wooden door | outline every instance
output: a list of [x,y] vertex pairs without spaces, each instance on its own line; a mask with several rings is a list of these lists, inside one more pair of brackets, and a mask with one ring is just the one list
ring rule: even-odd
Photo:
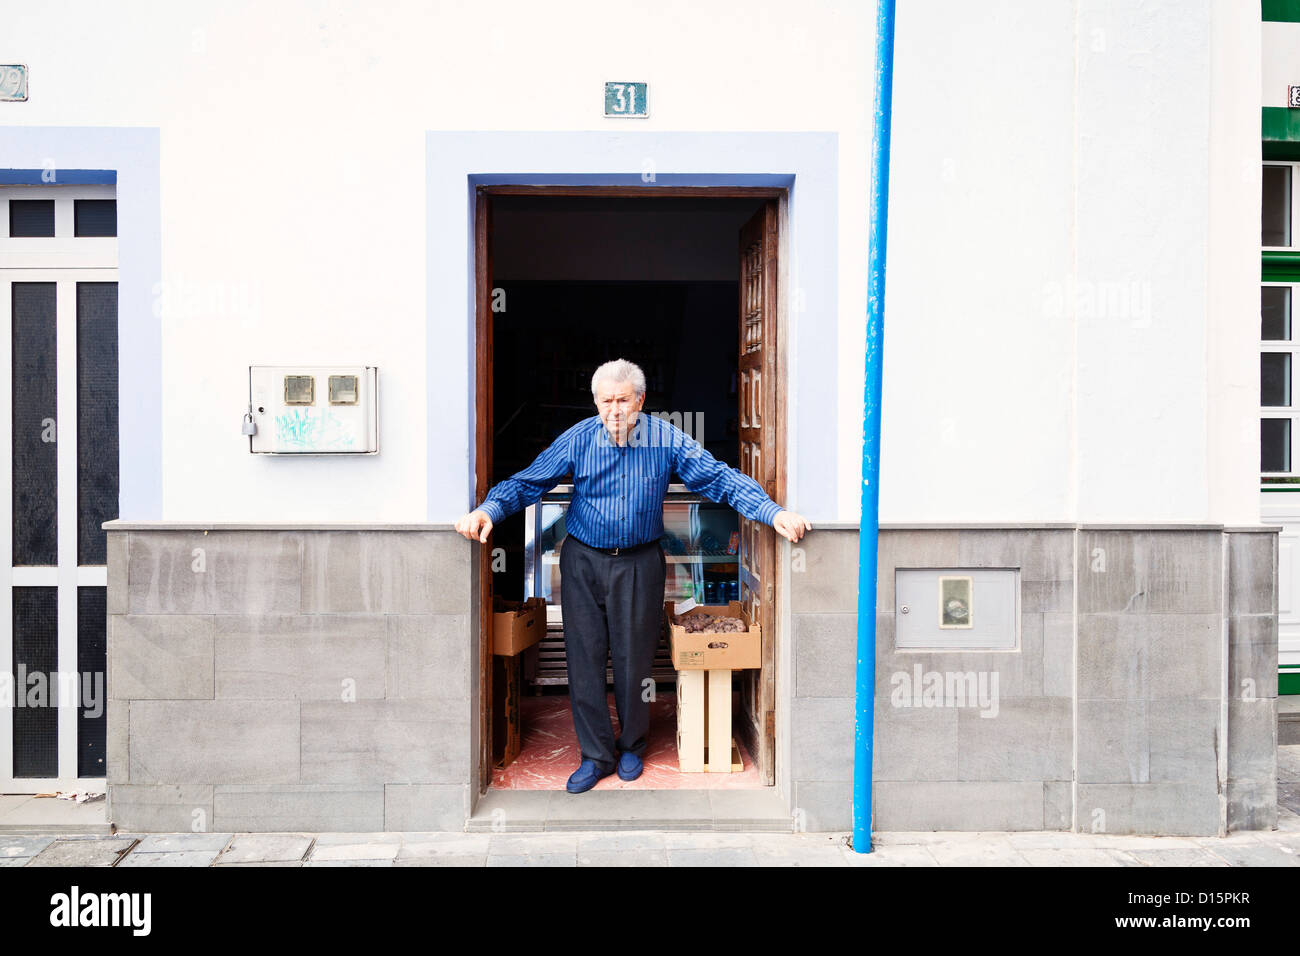
[[[739,246],[740,272],[739,346],[738,366],[740,469],[756,480],[773,500],[783,504],[784,477],[778,441],[784,430],[776,397],[777,371],[777,202],[769,199],[741,230]],[[774,717],[775,679],[774,668],[776,532],[770,526],[740,516],[740,558],[741,600],[752,620],[760,623],[763,637],[761,670],[740,671],[742,718],[737,723],[766,785],[774,785]]]
[[[475,497],[471,507],[483,501],[492,484],[494,419],[493,414],[493,325],[490,308],[492,292],[491,227],[491,199],[480,186],[476,194],[475,226],[476,296],[476,420],[479,424],[475,433]],[[485,545],[474,544],[478,560],[479,658],[478,662],[480,694],[479,723],[479,785],[481,793],[485,793],[491,784],[493,760],[493,664],[491,637],[493,598],[491,556],[493,537]]]

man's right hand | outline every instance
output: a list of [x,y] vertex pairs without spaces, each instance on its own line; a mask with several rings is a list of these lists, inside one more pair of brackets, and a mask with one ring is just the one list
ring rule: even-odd
[[487,513],[481,510],[476,510],[465,515],[457,521],[455,525],[456,531],[471,540],[477,539],[481,543],[485,543],[493,527],[493,523]]

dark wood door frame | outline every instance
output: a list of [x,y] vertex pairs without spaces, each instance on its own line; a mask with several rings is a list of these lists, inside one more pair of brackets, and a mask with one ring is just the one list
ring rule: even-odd
[[[475,493],[474,506],[483,500],[492,484],[492,440],[494,426],[492,377],[493,361],[491,229],[492,197],[505,196],[573,197],[652,199],[670,197],[771,199],[783,204],[789,192],[785,187],[710,186],[706,187],[521,185],[476,186],[474,218],[475,300]],[[479,733],[479,793],[485,793],[490,786],[492,773],[492,659],[490,643],[491,607],[491,538],[488,545],[478,547],[479,588],[473,599],[478,605]],[[785,505],[786,485],[785,450],[787,446],[784,415],[786,380],[785,347],[777,348],[775,380],[768,379],[769,408],[779,409],[778,461],[776,491],[770,495],[779,503]],[[765,635],[764,659],[773,663],[764,680],[775,684],[775,627],[770,644]],[[769,620],[779,621],[783,595],[778,587],[773,595]],[[771,759],[760,756],[760,774],[770,785],[775,777]],[[738,733],[751,740],[754,728],[740,727]],[[784,347],[786,338],[783,326],[776,341]],[[764,528],[766,535],[776,535],[772,528]],[[769,740],[774,739],[774,728],[769,728]]]

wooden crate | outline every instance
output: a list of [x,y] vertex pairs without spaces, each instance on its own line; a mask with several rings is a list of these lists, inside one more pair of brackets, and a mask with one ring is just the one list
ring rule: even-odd
[[680,670],[677,675],[677,745],[680,772],[737,772],[744,769],[732,734],[732,709],[731,670]]
[[493,655],[493,708],[494,766],[499,769],[509,766],[519,755],[521,747],[520,695],[521,675],[521,659],[519,655],[508,656]]

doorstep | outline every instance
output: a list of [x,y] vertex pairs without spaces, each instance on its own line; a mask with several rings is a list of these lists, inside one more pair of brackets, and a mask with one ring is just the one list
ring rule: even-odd
[[36,797],[30,794],[1,794],[0,799],[0,833],[21,833],[36,832],[54,834],[79,834],[110,835],[111,829],[106,813],[106,803],[103,797],[83,803],[51,797]]
[[771,786],[756,790],[593,790],[574,795],[562,790],[539,791],[491,789],[480,798],[464,829],[469,832],[598,831],[629,830],[793,832],[793,816],[785,800]]

